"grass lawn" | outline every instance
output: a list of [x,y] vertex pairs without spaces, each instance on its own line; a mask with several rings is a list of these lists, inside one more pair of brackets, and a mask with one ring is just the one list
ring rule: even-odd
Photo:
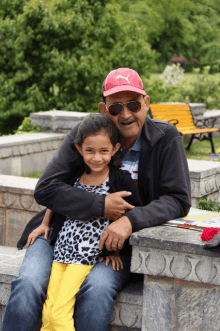
[[[209,141],[201,141],[203,142],[197,141],[195,140],[192,144],[189,151],[186,151],[187,160],[188,159],[209,160],[209,156],[211,153],[211,146]],[[213,140],[215,148],[215,152],[217,153],[217,151],[220,147],[220,136],[216,137],[214,137]],[[186,137],[184,137],[184,142],[185,148],[187,144]],[[214,160],[217,162],[220,162],[220,160],[218,161]]]
[[22,175],[22,177],[36,178],[40,178],[40,177],[42,173],[43,172],[33,172],[32,174],[28,175]]

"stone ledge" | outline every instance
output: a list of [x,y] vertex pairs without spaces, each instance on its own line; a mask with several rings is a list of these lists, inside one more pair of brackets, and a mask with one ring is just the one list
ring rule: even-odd
[[130,244],[135,247],[138,247],[148,249],[148,248],[157,249],[163,251],[163,250],[182,253],[193,254],[205,256],[209,258],[214,257],[219,257],[219,254],[203,248],[204,243],[200,238],[201,231],[185,229],[167,225],[163,225],[159,226],[146,228],[132,234],[130,238]]
[[29,154],[58,149],[64,138],[66,134],[43,133],[27,133],[25,134],[0,137],[0,158],[2,159]]
[[0,137],[0,165],[1,173],[5,175],[12,175],[19,176],[24,174],[28,175],[34,172],[41,172],[45,169],[46,165],[50,162],[56,151],[60,146],[66,134],[52,133],[40,133],[29,133],[25,134],[2,137]]
[[218,163],[214,161],[199,160],[187,159],[190,172],[190,178],[193,179],[201,179],[215,175],[220,175],[220,163]]
[[0,175],[0,208],[4,208],[20,210],[25,210],[34,212],[38,212],[45,207],[38,205],[33,195],[35,187],[37,183],[38,179],[23,177]]
[[203,249],[203,244],[204,244],[200,238],[201,231],[177,228],[163,225],[144,229],[131,235],[130,242],[132,246],[132,251],[131,272],[140,273],[147,275],[169,277],[182,280],[216,285],[220,285],[220,257],[219,253]]
[[199,255],[187,253],[173,252],[166,250],[148,249],[145,247],[134,247],[132,255],[131,271],[137,273],[153,276],[168,277],[182,280],[208,284],[215,285],[220,285],[220,257],[207,257]]
[[0,245],[3,245],[16,247],[16,244],[20,237],[26,225],[33,216],[38,212],[45,208],[37,203],[33,195],[35,187],[37,183],[38,179],[29,178],[13,176],[0,175]]
[[219,199],[220,197],[218,195],[220,184],[220,163],[212,161],[200,160],[194,160],[188,159],[188,163],[190,174],[191,189],[192,205],[193,207],[197,207],[197,200],[203,196],[207,196],[214,199]]
[[31,124],[35,123],[39,126],[46,128],[53,132],[67,132],[69,131],[84,118],[91,113],[82,112],[68,111],[56,110],[52,110],[54,111],[49,111],[33,113],[30,114],[31,120]]
[[201,232],[196,231],[164,226],[145,229],[131,235],[132,251],[131,272],[144,273],[143,309],[142,312],[142,331],[186,331],[190,330],[203,331],[219,331],[220,311],[220,254],[207,251],[202,249],[203,244],[199,237]]

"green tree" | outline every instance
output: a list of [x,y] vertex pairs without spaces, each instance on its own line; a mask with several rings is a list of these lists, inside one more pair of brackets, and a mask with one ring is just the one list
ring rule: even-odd
[[110,7],[115,6],[118,10],[117,20],[123,26],[135,21],[141,26],[143,33],[146,33],[148,42],[150,43],[152,49],[155,49],[158,55],[158,63],[165,62],[171,55],[186,56],[189,62],[194,63],[195,59],[201,66],[205,65],[220,64],[219,58],[220,54],[220,5],[219,1],[213,0],[184,0],[180,1],[174,0],[143,0],[139,1],[131,0],[112,0],[114,4],[109,4]]
[[10,133],[18,127],[22,121],[29,113],[41,110],[58,109],[80,111],[97,111],[97,105],[100,100],[100,89],[103,79],[110,70],[122,66],[128,66],[138,70],[140,74],[145,73],[148,68],[153,65],[155,56],[142,33],[140,28],[135,23],[127,28],[122,29],[115,17],[115,10],[106,9],[107,0],[49,0],[45,1],[39,0],[4,0],[0,15],[0,133]]

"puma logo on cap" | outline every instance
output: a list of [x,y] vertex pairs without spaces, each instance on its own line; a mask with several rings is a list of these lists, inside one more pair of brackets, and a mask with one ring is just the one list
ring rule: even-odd
[[117,75],[116,79],[123,78],[121,79],[125,79],[129,84],[130,82],[128,78],[130,75],[130,74],[126,77],[125,77],[121,75]]

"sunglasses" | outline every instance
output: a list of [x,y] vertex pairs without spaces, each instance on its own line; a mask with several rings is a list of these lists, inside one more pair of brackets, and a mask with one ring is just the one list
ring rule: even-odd
[[[120,113],[123,109],[124,108],[124,104],[120,103],[114,103],[116,104],[111,104],[108,108],[109,112],[112,116],[116,116],[116,115],[120,114]],[[126,104],[127,109],[131,111],[132,112],[136,112],[140,111],[141,107],[141,103],[138,101],[128,101]]]

